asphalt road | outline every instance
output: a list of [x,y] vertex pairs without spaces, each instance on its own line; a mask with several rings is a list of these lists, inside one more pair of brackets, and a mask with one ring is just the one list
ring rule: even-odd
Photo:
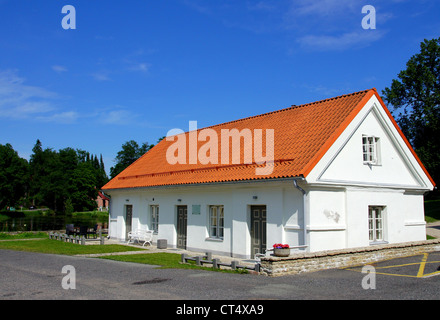
[[[361,268],[339,269],[279,277],[270,277],[247,274],[233,274],[195,270],[173,269],[159,269],[155,266],[100,259],[0,250],[0,300],[172,300],[198,301],[203,300],[228,302],[251,300],[257,301],[274,299],[289,300],[339,300],[377,300],[408,299],[439,300],[440,294],[440,252],[375,264],[378,273],[366,283],[374,281],[375,289],[364,289],[363,285],[367,276],[372,277],[372,273],[362,273]],[[74,266],[74,273],[70,270],[63,273],[64,266]],[[74,284],[76,289],[64,289],[64,287]]]

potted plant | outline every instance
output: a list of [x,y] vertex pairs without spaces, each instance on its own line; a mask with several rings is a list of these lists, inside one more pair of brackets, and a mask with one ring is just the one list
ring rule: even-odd
[[273,245],[274,251],[274,255],[280,257],[288,257],[290,254],[290,248],[288,244],[275,244]]

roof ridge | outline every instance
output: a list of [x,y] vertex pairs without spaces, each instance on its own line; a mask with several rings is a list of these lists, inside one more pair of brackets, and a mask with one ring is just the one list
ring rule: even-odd
[[[284,112],[295,108],[304,107],[310,105],[312,105],[329,101],[348,97],[349,96],[366,93],[372,90],[377,91],[375,90],[377,89],[373,88],[372,89],[368,89],[355,92],[338,96],[333,97],[320,100],[299,105],[293,105],[289,107],[264,113],[235,120],[229,121],[222,123],[202,128],[198,128],[197,131],[210,128],[213,128],[225,125],[243,121],[255,118],[257,118],[281,112]],[[183,133],[187,134],[189,131]]]
[[333,100],[344,98],[350,96],[367,93],[368,92],[372,90],[375,90],[375,88],[371,88],[373,89],[368,89],[351,93],[333,97],[320,100],[304,104],[298,106],[296,107],[304,106],[321,103]]

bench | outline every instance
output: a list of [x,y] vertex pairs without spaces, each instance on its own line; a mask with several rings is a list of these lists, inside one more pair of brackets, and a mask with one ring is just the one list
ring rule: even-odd
[[135,243],[133,242],[137,241],[138,242],[143,242],[143,247],[146,243],[150,243],[148,244],[152,245],[153,235],[153,231],[149,230],[138,230],[136,231],[132,231],[128,233],[128,240],[127,244],[131,242]]

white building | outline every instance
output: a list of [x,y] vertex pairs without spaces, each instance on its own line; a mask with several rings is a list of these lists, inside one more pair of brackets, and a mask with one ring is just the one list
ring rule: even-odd
[[[111,195],[109,233],[111,238],[125,240],[128,230],[143,229],[155,230],[155,239],[167,239],[168,246],[200,251],[208,251],[240,257],[253,257],[255,253],[264,252],[277,242],[300,247],[308,252],[366,246],[384,243],[396,243],[426,239],[423,200],[424,194],[434,188],[434,182],[407,141],[376,91],[372,89],[222,124],[205,129],[190,131],[162,141],[103,188],[105,193]],[[234,130],[242,137],[240,146],[231,138],[228,143],[220,138],[223,133]],[[240,161],[234,161],[234,153],[239,149]]]

